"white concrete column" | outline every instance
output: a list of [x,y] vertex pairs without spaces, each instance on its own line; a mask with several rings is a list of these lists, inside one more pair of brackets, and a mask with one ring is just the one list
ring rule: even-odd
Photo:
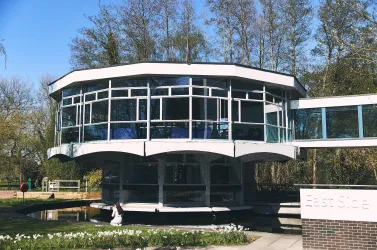
[[163,207],[164,201],[164,192],[163,188],[165,176],[165,171],[166,161],[164,160],[158,160],[158,183],[159,187],[158,200],[159,206],[160,208]]

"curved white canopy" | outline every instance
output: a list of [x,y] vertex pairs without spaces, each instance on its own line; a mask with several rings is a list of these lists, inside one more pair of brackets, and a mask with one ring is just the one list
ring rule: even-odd
[[57,80],[53,82],[49,85],[49,91],[50,95],[54,95],[57,92],[73,83],[103,79],[142,75],[176,75],[199,76],[226,77],[234,77],[264,82],[279,86],[283,88],[289,88],[297,91],[300,96],[306,96],[306,91],[302,85],[298,82],[296,78],[290,75],[269,71],[254,68],[241,65],[233,64],[207,63],[188,64],[180,63],[157,63],[147,62],[145,63],[140,63],[94,69],[80,70],[71,72]]

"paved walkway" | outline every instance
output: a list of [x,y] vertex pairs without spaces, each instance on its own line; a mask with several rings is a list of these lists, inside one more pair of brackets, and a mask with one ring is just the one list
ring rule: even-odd
[[234,250],[238,249],[247,250],[283,250],[287,249],[292,250],[302,250],[302,235],[276,234],[271,233],[253,232],[247,232],[251,235],[260,236],[260,238],[250,244],[245,246],[229,247],[216,247],[216,249],[221,250]]

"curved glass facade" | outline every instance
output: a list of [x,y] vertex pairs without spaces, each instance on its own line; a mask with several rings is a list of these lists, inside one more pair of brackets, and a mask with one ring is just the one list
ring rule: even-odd
[[291,131],[286,94],[284,90],[273,88],[263,84],[245,80],[224,78],[212,78],[181,76],[145,76],[134,78],[121,78],[101,80],[78,84],[74,87],[62,89],[62,97],[57,107],[56,132],[56,146],[68,143],[80,143],[93,141],[122,140],[184,139],[189,140],[205,139],[210,140],[243,140],[247,141],[284,142],[290,139]]

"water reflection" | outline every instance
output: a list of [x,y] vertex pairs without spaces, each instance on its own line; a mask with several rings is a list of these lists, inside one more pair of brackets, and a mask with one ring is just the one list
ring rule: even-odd
[[82,207],[77,207],[67,208],[48,210],[38,211],[28,214],[29,217],[45,220],[51,220],[74,221],[90,221],[94,218],[100,214],[100,209],[94,208],[87,206],[80,206]]

